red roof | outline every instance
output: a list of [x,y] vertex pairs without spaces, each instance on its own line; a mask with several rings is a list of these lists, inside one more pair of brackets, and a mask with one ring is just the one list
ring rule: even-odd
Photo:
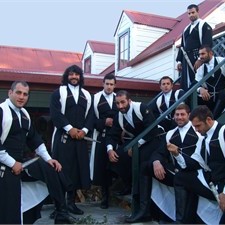
[[93,52],[98,53],[106,54],[115,55],[115,45],[114,43],[104,42],[89,40],[88,40],[86,44],[86,47],[88,43],[89,44]]
[[149,26],[156,27],[160,28],[167,29],[171,30],[178,21],[177,19],[169,17],[152,14],[145,13],[133,11],[127,10],[122,11],[128,16],[133,23],[135,23]]
[[[172,47],[172,46],[181,36],[184,29],[190,22],[186,12],[176,18],[178,19],[176,20],[181,22],[177,22],[177,23],[172,30],[164,35],[152,44],[137,56],[128,63],[128,66],[132,66],[145,60],[153,56],[158,54],[163,51]],[[205,0],[205,1],[199,4],[199,12],[200,18],[204,19],[205,17],[225,2],[225,0]]]
[[104,70],[100,73],[100,75],[105,76],[107,74],[114,73],[115,71],[115,63],[113,63]]
[[62,74],[65,69],[70,65],[75,64],[81,67],[82,65],[81,58],[82,60],[82,54],[80,53],[68,52],[51,50],[47,50],[31,48],[14,47],[6,46],[0,46],[0,71],[26,72],[31,73],[57,74]]

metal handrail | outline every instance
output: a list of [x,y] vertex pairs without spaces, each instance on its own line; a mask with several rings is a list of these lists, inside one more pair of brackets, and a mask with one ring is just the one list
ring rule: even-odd
[[180,98],[169,108],[156,119],[152,124],[136,137],[129,143],[124,147],[124,151],[128,151],[128,149],[132,148],[138,141],[139,140],[145,136],[151,129],[157,125],[168,115],[181,103],[190,96],[193,92],[197,90],[197,88],[201,86],[205,81],[221,67],[225,64],[225,59],[224,59],[212,70],[202,78],[203,79],[194,85]]

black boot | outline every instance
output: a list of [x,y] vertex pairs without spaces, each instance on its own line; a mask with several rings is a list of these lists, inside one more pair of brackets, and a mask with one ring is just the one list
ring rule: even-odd
[[185,218],[185,213],[187,202],[187,192],[183,187],[179,186],[175,186],[174,188],[175,192],[175,197],[176,213],[176,222],[174,223],[179,224],[181,224],[185,222],[184,220]]
[[142,222],[147,221],[151,219],[150,208],[150,196],[151,190],[150,192],[151,183],[151,179],[150,177],[141,175],[140,180],[140,191],[139,195],[140,197],[140,201],[139,205],[140,205],[139,209],[137,213],[133,213],[133,215],[125,220],[127,223],[131,223]]
[[109,195],[109,191],[108,187],[103,187],[102,185],[102,200],[100,206],[100,208],[105,209],[109,208],[108,207]]
[[76,191],[71,191],[67,192],[67,210],[72,213],[75,214],[80,215],[84,214],[84,212],[76,206],[75,201],[75,197]]
[[73,224],[77,223],[77,219],[71,216],[66,209],[66,205],[65,204],[61,204],[57,202],[55,203],[56,207],[55,214],[54,224]]
[[184,187],[175,185],[174,187],[175,193],[176,213],[176,224],[196,224],[197,213],[198,197],[197,195],[192,192],[186,190]]

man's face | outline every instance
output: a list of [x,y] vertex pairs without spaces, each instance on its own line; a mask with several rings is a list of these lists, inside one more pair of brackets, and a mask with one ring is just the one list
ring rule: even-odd
[[199,17],[199,15],[196,9],[194,8],[189,9],[187,10],[188,16],[191,22],[192,22],[196,21]]
[[115,80],[113,79],[106,79],[103,84],[104,91],[107,95],[111,94],[114,90],[115,86]]
[[77,86],[79,84],[80,80],[80,75],[76,73],[72,72],[70,72],[68,76],[68,80],[69,84],[74,85],[72,86]]
[[9,98],[14,105],[19,108],[21,108],[27,103],[29,95],[29,87],[24,87],[22,84],[18,83],[15,88],[14,90],[9,90],[8,94]]
[[174,119],[177,124],[178,127],[182,127],[186,125],[189,121],[189,113],[187,113],[185,109],[177,109],[179,110],[175,110]]
[[212,52],[206,52],[208,51],[204,48],[202,49],[200,49],[199,52],[199,56],[200,60],[204,63],[209,63],[209,62],[212,58],[213,55]]
[[171,79],[162,79],[161,81],[160,88],[163,93],[167,93],[171,91],[173,87],[173,85],[170,80]]
[[131,100],[130,99],[126,99],[128,98],[124,95],[120,96],[117,96],[116,99],[116,104],[119,111],[124,114],[127,113],[128,109],[129,111],[130,105]]
[[205,122],[201,121],[196,117],[194,119],[193,117],[192,123],[195,128],[196,132],[197,130],[201,135],[205,135],[206,133],[210,128],[209,122],[209,118],[207,118]]

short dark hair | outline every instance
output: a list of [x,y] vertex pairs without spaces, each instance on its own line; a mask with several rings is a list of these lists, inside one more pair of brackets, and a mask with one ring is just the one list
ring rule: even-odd
[[213,52],[212,48],[208,45],[202,45],[199,49],[199,50],[203,49],[207,49],[205,50],[209,53],[210,52],[214,53]]
[[192,111],[189,118],[191,121],[195,118],[198,118],[200,121],[205,122],[206,122],[207,117],[211,117],[209,118],[214,119],[213,116],[213,115],[209,108],[205,105],[199,105],[199,106],[192,110]]
[[115,82],[116,85],[116,76],[113,74],[106,74],[104,78],[103,79],[103,83],[104,83],[106,79],[111,80],[113,79]]
[[179,104],[176,108],[175,111],[177,110],[181,110],[184,109],[189,115],[190,111],[190,108],[187,104],[183,103]]
[[169,79],[173,85],[174,80],[173,82],[173,79],[168,76],[164,76],[160,79],[159,84],[161,85],[162,80]]
[[11,88],[10,88],[12,91],[16,89],[16,85],[19,84],[20,84],[25,87],[29,87],[28,83],[25,81],[15,81],[11,84]]
[[66,69],[63,74],[62,79],[62,83],[63,85],[67,85],[68,83],[68,77],[70,73],[76,73],[80,75],[80,79],[79,84],[81,88],[84,84],[84,78],[82,69],[80,67],[76,65],[72,65],[67,68]]
[[190,5],[186,8],[189,9],[195,8],[197,12],[199,11],[199,7],[197,5],[193,4]]
[[126,96],[127,99],[131,99],[129,92],[125,90],[120,90],[116,93],[116,97],[122,96]]

